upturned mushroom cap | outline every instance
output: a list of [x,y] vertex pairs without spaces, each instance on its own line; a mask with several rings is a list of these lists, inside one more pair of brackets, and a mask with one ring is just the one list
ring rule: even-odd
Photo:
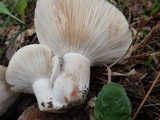
[[[125,54],[129,47],[132,41],[131,34],[128,23],[125,17],[120,10],[119,10],[113,5],[105,0],[44,0],[38,0],[35,12],[35,26],[37,35],[39,40],[41,44],[44,44],[50,47],[54,52],[56,54],[62,57],[65,53],[78,53],[83,55],[91,61],[91,65],[104,64],[106,63],[109,64],[113,62]],[[119,63],[123,63],[122,61]]]
[[6,67],[5,67],[1,65],[0,66],[0,116],[6,112],[7,110],[11,105],[12,104],[14,103],[17,98],[19,94],[14,92],[10,90],[10,86],[6,83],[5,75],[6,71]]
[[[29,45],[22,48],[15,53],[9,63],[6,73],[6,79],[9,84],[13,86],[10,88],[14,91],[19,92],[30,93],[34,93],[37,99],[40,110],[48,110],[52,109],[53,101],[54,98],[52,90],[53,85],[52,85],[50,81],[50,77],[52,76],[56,77],[60,70],[59,61],[58,57],[53,55],[53,53],[51,49],[43,45]],[[54,102],[56,102],[55,99]]]

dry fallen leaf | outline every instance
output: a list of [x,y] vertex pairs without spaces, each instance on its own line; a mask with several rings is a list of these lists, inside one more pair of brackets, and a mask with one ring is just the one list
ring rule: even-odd
[[17,33],[18,31],[19,33],[20,27],[21,26],[8,26],[8,28],[7,26],[3,32],[3,36],[7,36],[7,40],[8,40],[14,37]]
[[26,29],[28,30],[24,31],[25,37],[28,36],[26,37],[31,36],[34,34],[35,34],[35,28],[29,28],[31,29]]
[[7,49],[6,53],[6,57],[9,61],[10,60],[16,51],[20,48],[21,48],[21,46],[24,41],[24,33],[22,33],[19,35],[18,36],[11,46]]
[[6,53],[6,57],[9,61],[10,60],[16,51],[20,48],[21,48],[23,43],[25,39],[25,37],[31,36],[35,33],[35,29],[33,28],[29,29],[28,29],[20,34],[18,36],[16,39],[8,49],[7,49]]

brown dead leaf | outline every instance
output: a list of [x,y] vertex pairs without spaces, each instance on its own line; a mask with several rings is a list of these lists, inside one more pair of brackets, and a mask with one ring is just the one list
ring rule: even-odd
[[16,35],[17,31],[18,33],[20,29],[20,26],[9,26],[5,28],[2,34],[2,36],[7,36],[7,38],[8,40],[12,38]]
[[17,50],[14,45],[12,45],[7,49],[6,53],[6,57],[9,61],[11,59],[14,54]]
[[147,6],[147,10],[149,11],[152,11],[153,7],[153,0],[147,0],[147,4],[146,2]]
[[[6,57],[9,61],[10,60],[16,51],[20,48],[21,48],[23,43],[24,43],[25,37],[28,37],[33,35],[34,33],[35,35],[35,29],[33,28],[32,28],[25,30],[25,31],[18,35],[18,36],[11,46],[7,49],[6,53]],[[8,38],[12,38],[11,34],[12,35],[13,35],[18,32],[19,32],[19,29],[18,29],[15,31],[12,29],[9,36],[8,37]],[[10,43],[9,42],[8,40],[6,44]]]
[[7,49],[6,53],[6,57],[9,61],[10,60],[16,51],[20,48],[21,48],[21,46],[24,41],[24,33],[21,33],[16,39],[12,45]]
[[32,28],[28,29],[25,31],[24,32],[25,37],[28,36],[33,36],[31,35],[35,34],[35,28]]
[[[140,15],[143,11],[141,10],[143,10],[142,6],[143,8],[142,4],[142,0],[130,0],[127,5],[127,6],[130,11],[132,15],[136,17]],[[125,4],[126,2],[126,0],[122,0],[122,3]]]
[[129,76],[128,77],[129,81],[133,83],[137,82],[145,77],[143,76],[146,76],[147,70],[143,69],[145,70],[138,70],[137,68],[136,72],[137,70],[136,74]]

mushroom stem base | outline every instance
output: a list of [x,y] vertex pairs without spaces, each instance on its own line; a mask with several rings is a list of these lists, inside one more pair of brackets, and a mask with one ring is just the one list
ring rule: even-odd
[[36,81],[33,84],[33,90],[38,102],[39,109],[42,111],[51,111],[56,109],[56,106],[59,110],[59,106],[61,109],[62,105],[63,104],[61,104],[56,100],[55,99],[53,93],[52,86],[51,82],[47,79],[40,79]]
[[68,53],[64,55],[63,60],[63,66],[60,74],[55,81],[53,91],[54,89],[54,94],[56,99],[62,103],[68,105],[65,107],[71,107],[79,104],[84,102],[88,93],[89,88],[90,76],[90,61],[84,56],[77,53]]

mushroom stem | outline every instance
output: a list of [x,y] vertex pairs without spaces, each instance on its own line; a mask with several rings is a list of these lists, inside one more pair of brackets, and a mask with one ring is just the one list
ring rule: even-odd
[[[85,99],[89,89],[90,75],[90,66],[91,64],[89,59],[88,59],[84,56],[77,53],[68,53],[64,55],[63,60],[63,66],[60,74],[55,81],[53,90],[55,98],[62,103],[68,105],[70,105],[69,108],[70,107],[76,103],[77,105],[77,102],[81,104],[82,103],[83,103]],[[65,106],[67,107],[69,106]]]
[[62,105],[63,104],[61,104],[56,100],[54,98],[53,92],[52,88],[53,89],[51,84],[49,80],[47,79],[40,79],[36,81],[35,81],[32,86],[33,86],[33,90],[37,99],[38,103],[38,105],[41,111],[49,111],[54,109],[52,108],[56,109],[55,106],[60,107],[61,109]]

